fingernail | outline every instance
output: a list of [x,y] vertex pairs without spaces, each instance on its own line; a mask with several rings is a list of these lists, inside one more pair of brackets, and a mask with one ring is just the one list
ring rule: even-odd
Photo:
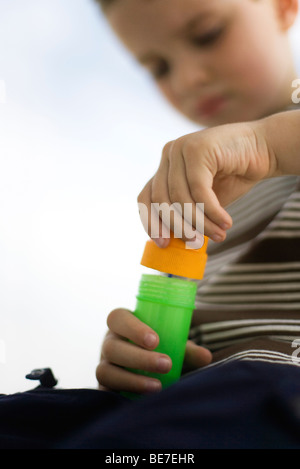
[[230,226],[228,223],[224,223],[220,225],[220,228],[226,231],[227,230],[231,227]]
[[157,340],[155,335],[151,333],[149,333],[145,336],[144,340],[144,344],[148,347],[151,348],[155,346]]
[[159,248],[165,248],[168,244],[168,239],[160,238],[152,238],[153,240]]
[[212,240],[216,242],[220,242],[224,239],[223,238],[221,235],[217,234],[213,234],[212,236]]
[[150,379],[146,381],[146,391],[149,392],[157,392],[161,390],[161,385],[160,381],[154,380],[150,380]]
[[160,372],[168,372],[170,370],[171,364],[169,359],[164,357],[160,357],[157,362],[157,370]]

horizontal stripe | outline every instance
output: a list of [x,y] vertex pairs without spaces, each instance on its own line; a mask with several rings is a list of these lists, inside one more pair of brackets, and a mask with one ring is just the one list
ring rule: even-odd
[[298,191],[296,191],[290,195],[289,198],[288,203],[290,203],[290,201],[297,200],[299,200],[300,202],[300,192]]
[[270,227],[270,228],[274,229],[281,228],[291,229],[295,229],[295,228],[299,230],[300,222],[300,218],[298,221],[294,221],[283,219],[285,220],[279,219],[275,221],[274,221]]
[[202,324],[199,328],[204,332],[208,332],[222,329],[226,329],[243,326],[250,326],[254,324],[263,325],[267,325],[271,324],[282,325],[300,325],[300,320],[288,319],[237,319],[239,320],[221,321],[210,323]]
[[242,273],[239,275],[235,275],[233,274],[229,276],[225,275],[216,275],[215,279],[216,283],[220,285],[229,284],[235,285],[236,284],[243,283],[247,284],[250,283],[254,283],[258,284],[272,282],[272,283],[281,282],[291,282],[295,280],[300,280],[300,272],[289,272],[273,273],[269,273],[263,272],[265,273],[260,273],[246,274]]
[[203,342],[208,343],[211,341],[214,341],[220,338],[221,339],[239,337],[255,335],[262,333],[269,335],[270,333],[274,334],[274,332],[283,333],[287,332],[292,333],[298,333],[300,338],[300,326],[294,325],[295,326],[275,325],[268,326],[256,326],[242,327],[224,331],[214,332],[207,334],[203,333],[202,336]]
[[231,347],[235,347],[237,346],[242,348],[244,345],[249,343],[249,340],[257,340],[261,338],[268,339],[275,341],[275,339],[277,343],[289,344],[293,343],[294,340],[299,338],[299,336],[295,336],[291,335],[287,336],[277,336],[268,335],[264,336],[254,336],[241,338],[239,339],[219,341],[206,343],[202,342],[201,337],[197,337],[192,339],[196,344],[200,345],[200,341],[201,341],[201,345],[207,348],[214,353],[224,350],[223,351]]
[[246,295],[248,294],[242,295],[238,294],[218,295],[213,295],[213,299],[209,298],[209,294],[205,294],[201,295],[203,303],[210,302],[217,298],[218,302],[222,302],[226,303],[231,302],[235,303],[238,302],[254,302],[261,303],[261,302],[273,300],[272,302],[277,303],[281,303],[287,301],[295,301],[300,300],[300,292],[295,293],[291,292],[281,293],[277,294],[273,293],[267,294],[269,293],[260,293],[256,292],[256,294]]
[[278,352],[274,352],[267,350],[247,350],[245,351],[239,352],[221,360],[215,363],[213,363],[205,367],[204,369],[210,368],[216,366],[236,360],[266,361],[271,363],[286,364],[297,366],[300,366],[300,358],[296,356],[289,355]]
[[300,219],[300,200],[299,202],[295,208],[294,211],[291,207],[287,207],[287,209],[281,211],[280,214],[280,218],[282,218],[286,219],[286,218],[298,220]]
[[284,211],[288,211],[288,210],[294,213],[298,210],[299,210],[300,202],[300,198],[299,196],[299,200],[291,200],[292,196],[291,197],[287,203],[286,202],[285,209],[282,209],[282,213]]
[[[300,302],[281,304],[283,303],[261,303],[257,302],[255,303],[244,304],[240,303],[238,304],[234,303],[230,305],[230,309],[236,311],[248,311],[260,309],[282,311],[283,316],[286,310],[292,311],[290,310],[296,311],[300,313]],[[228,310],[228,304],[217,303],[209,302],[205,303],[201,301],[197,300],[195,305],[197,309],[201,310],[213,310],[222,312],[222,310]]]
[[226,266],[226,271],[224,268],[223,274],[227,274],[230,272],[239,272],[239,274],[243,272],[259,272],[264,271],[268,272],[272,271],[276,271],[280,272],[294,270],[300,271],[300,262],[285,262],[277,263],[264,263],[260,264],[252,263],[254,264],[249,263],[245,264],[233,264],[229,266]]
[[300,282],[294,283],[281,282],[274,284],[268,283],[258,284],[260,283],[253,284],[231,285],[233,284],[222,285],[216,284],[208,285],[204,285],[201,290],[201,294],[205,296],[209,294],[228,293],[228,294],[232,293],[233,294],[241,292],[250,292],[254,293],[267,292],[275,292],[280,290],[288,292],[294,291],[300,291]]
[[281,230],[279,229],[275,231],[266,231],[260,234],[259,237],[259,238],[263,239],[270,238],[282,238],[284,244],[284,238],[300,238],[300,230]]

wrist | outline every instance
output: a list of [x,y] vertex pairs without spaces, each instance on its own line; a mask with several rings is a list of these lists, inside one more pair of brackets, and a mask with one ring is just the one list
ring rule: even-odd
[[257,169],[261,166],[261,173],[260,175],[261,179],[266,179],[279,176],[281,175],[277,157],[272,144],[272,139],[270,136],[274,123],[269,121],[269,117],[259,120],[250,122],[249,124],[255,137],[255,154],[257,154]]
[[300,111],[287,111],[270,116],[257,123],[263,133],[271,160],[273,161],[271,178],[272,177],[287,175],[300,175],[300,135],[299,131],[300,127]]

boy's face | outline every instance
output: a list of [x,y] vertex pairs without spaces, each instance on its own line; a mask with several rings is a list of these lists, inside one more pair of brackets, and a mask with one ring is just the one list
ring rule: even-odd
[[281,26],[273,0],[117,0],[106,10],[109,22],[124,44],[134,55],[153,75],[159,88],[172,105],[190,119],[204,126],[210,126],[237,121],[256,119],[280,110],[291,103],[291,83],[295,76],[286,32]]

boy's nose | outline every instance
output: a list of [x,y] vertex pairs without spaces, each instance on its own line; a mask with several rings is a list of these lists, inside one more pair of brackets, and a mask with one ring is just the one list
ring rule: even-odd
[[178,61],[173,69],[172,84],[174,92],[182,96],[194,91],[205,85],[209,82],[209,74],[207,69],[202,61],[194,57],[182,59],[178,58]]

